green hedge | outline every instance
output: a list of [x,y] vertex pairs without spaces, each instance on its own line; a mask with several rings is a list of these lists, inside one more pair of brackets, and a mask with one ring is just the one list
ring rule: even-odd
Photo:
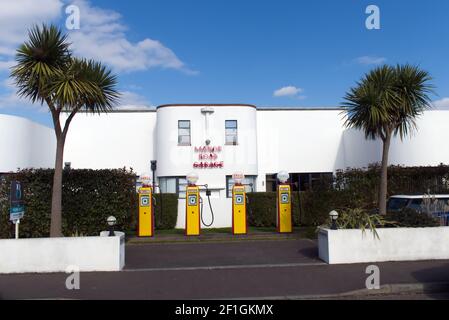
[[[106,219],[109,215],[113,215],[117,218],[118,228],[127,232],[136,231],[138,213],[138,199],[135,190],[136,175],[130,170],[123,169],[103,170],[78,170],[72,169],[63,173],[63,212],[62,216],[63,232],[64,236],[83,235],[98,235],[99,231],[107,229]],[[49,237],[53,169],[26,169],[4,177],[0,182],[0,238],[8,238],[13,236],[14,226],[9,220],[9,204],[10,180],[17,180],[21,182],[23,187],[25,207],[25,218],[21,221],[20,230],[21,237]],[[161,195],[156,195],[156,211],[155,218],[156,228],[169,229],[174,227],[176,223],[177,195],[165,194],[160,202]],[[160,209],[161,203],[163,207],[163,214],[161,220]]]
[[177,219],[178,201],[178,194],[155,194],[155,209],[154,213],[155,219],[155,229],[160,230],[172,229],[175,227]]
[[[328,212],[334,209],[341,209],[352,206],[350,204],[356,205],[357,201],[349,196],[347,192],[343,192],[332,190],[324,190],[318,191],[292,192],[292,213],[294,226],[317,226],[322,224],[328,217]],[[248,194],[248,225],[256,227],[276,227],[276,192],[258,192]]]
[[[328,182],[313,190],[292,193],[292,213],[295,226],[317,226],[327,222],[329,212],[334,209],[341,210],[348,208],[359,208],[370,210],[377,208],[378,188],[380,176],[380,166],[372,165],[367,168],[359,169],[349,169],[337,171],[333,181]],[[412,167],[392,166],[388,167],[388,194],[422,194],[426,193],[435,194],[449,194],[449,166],[441,164],[435,167]],[[274,227],[276,220],[276,192],[266,192],[264,193],[248,193],[249,202],[248,207],[249,211],[248,221],[250,226],[265,227]]]

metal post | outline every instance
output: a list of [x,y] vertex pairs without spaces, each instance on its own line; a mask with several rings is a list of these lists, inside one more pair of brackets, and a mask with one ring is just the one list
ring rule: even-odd
[[111,237],[115,236],[114,227],[114,225],[110,225],[109,228],[109,235],[107,236]]
[[[156,184],[155,179],[156,181],[155,173],[157,169],[157,160],[152,160],[151,162],[152,180],[153,190],[153,194],[156,194]],[[162,193],[160,188],[159,186],[160,200],[160,221],[162,221]],[[154,213],[156,210],[154,201],[152,201],[153,211]],[[153,228],[155,227],[154,225]]]
[[20,220],[16,220],[15,223],[15,239],[19,239],[19,228]]

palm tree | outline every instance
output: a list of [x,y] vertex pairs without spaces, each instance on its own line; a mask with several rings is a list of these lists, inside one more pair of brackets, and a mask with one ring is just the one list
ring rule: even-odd
[[379,191],[379,214],[386,214],[387,186],[387,174],[389,150],[392,137],[399,135],[402,140],[417,129],[416,122],[417,117],[425,110],[431,107],[431,102],[429,95],[434,87],[428,82],[432,80],[428,72],[421,70],[417,66],[405,65],[389,66],[385,65],[376,68],[363,77],[353,89],[352,87],[343,99],[347,100],[343,103],[344,112],[346,117],[345,127],[363,130],[367,139],[373,139],[380,138],[383,143],[383,149],[381,167],[381,177]]
[[[76,113],[81,110],[96,113],[105,112],[111,110],[120,97],[115,88],[117,81],[116,77],[100,63],[95,61],[76,58],[72,56],[67,36],[62,34],[61,30],[54,26],[43,25],[42,27],[36,26],[29,31],[29,39],[17,49],[16,58],[17,64],[12,68],[11,75],[18,89],[18,94],[31,100],[42,104],[46,103],[51,113],[56,137],[56,151],[55,168],[53,180],[50,237],[57,237],[62,236],[62,175],[64,146],[69,126]],[[62,125],[60,117],[62,111],[68,114],[66,121]]]

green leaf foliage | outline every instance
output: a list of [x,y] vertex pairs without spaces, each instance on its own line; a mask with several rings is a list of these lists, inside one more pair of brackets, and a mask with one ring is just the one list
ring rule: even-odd
[[386,219],[390,221],[394,221],[397,227],[435,227],[440,226],[439,220],[426,213],[421,213],[417,211],[410,208],[407,208],[403,210],[398,212],[391,212],[387,213]]
[[[349,208],[358,208],[370,214],[377,206],[378,189],[380,176],[380,166],[374,163],[367,168],[355,169],[350,168],[336,172],[334,179],[327,188],[297,192],[292,192],[292,211],[294,226],[319,226],[329,221],[329,212],[334,209],[341,213]],[[388,167],[389,195],[402,194],[449,194],[449,166],[442,164],[434,167],[412,167],[392,166]],[[276,227],[276,192],[248,193],[249,202],[248,207],[248,225],[258,227]],[[422,217],[418,222],[409,226],[427,226],[433,224],[425,222]],[[396,221],[396,217],[386,219]],[[402,225],[400,220],[398,225]]]
[[[107,229],[106,220],[111,214],[117,218],[117,229],[132,233],[136,230],[138,215],[138,199],[135,186],[136,176],[131,170],[122,169],[104,170],[78,170],[72,169],[63,172],[63,232],[64,236],[83,235],[98,235],[100,231]],[[23,187],[25,207],[25,217],[21,220],[20,229],[20,237],[48,237],[50,228],[51,190],[53,175],[53,169],[25,169],[4,177],[0,182],[0,238],[11,238],[14,234],[14,226],[9,220],[9,206],[10,180],[17,180],[21,182]],[[168,229],[175,227],[177,214],[177,195],[164,194],[162,202],[157,200],[162,196],[156,194],[155,222],[157,228]],[[160,207],[162,203],[163,209],[162,217],[160,213]]]
[[425,110],[431,108],[431,101],[430,94],[434,92],[430,74],[416,66],[406,64],[394,66],[383,65],[373,69],[368,73],[347,93],[343,104],[346,127],[362,130],[367,138],[372,139],[380,138],[384,139],[392,134],[397,135],[402,139],[411,133],[416,127],[415,119]]

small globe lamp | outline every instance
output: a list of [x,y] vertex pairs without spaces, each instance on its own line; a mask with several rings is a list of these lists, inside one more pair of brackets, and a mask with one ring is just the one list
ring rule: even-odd
[[234,180],[235,185],[241,185],[245,177],[243,173],[239,172],[237,172],[232,175],[232,179]]
[[187,183],[188,181],[189,186],[195,186],[197,182],[199,179],[199,177],[197,173],[193,172],[189,173],[186,177]]
[[338,218],[339,215],[337,211],[333,210],[329,213],[329,216],[331,220],[331,230],[337,230],[338,228],[336,222]]
[[109,230],[109,236],[115,236],[114,227],[115,229],[116,222],[116,218],[114,216],[110,216],[107,218],[107,222]]
[[142,185],[142,187],[150,187],[151,185],[151,174],[149,173],[143,173],[140,177],[140,181]]
[[289,178],[289,173],[285,171],[281,171],[277,174],[277,178],[281,184],[285,184],[288,180]]

